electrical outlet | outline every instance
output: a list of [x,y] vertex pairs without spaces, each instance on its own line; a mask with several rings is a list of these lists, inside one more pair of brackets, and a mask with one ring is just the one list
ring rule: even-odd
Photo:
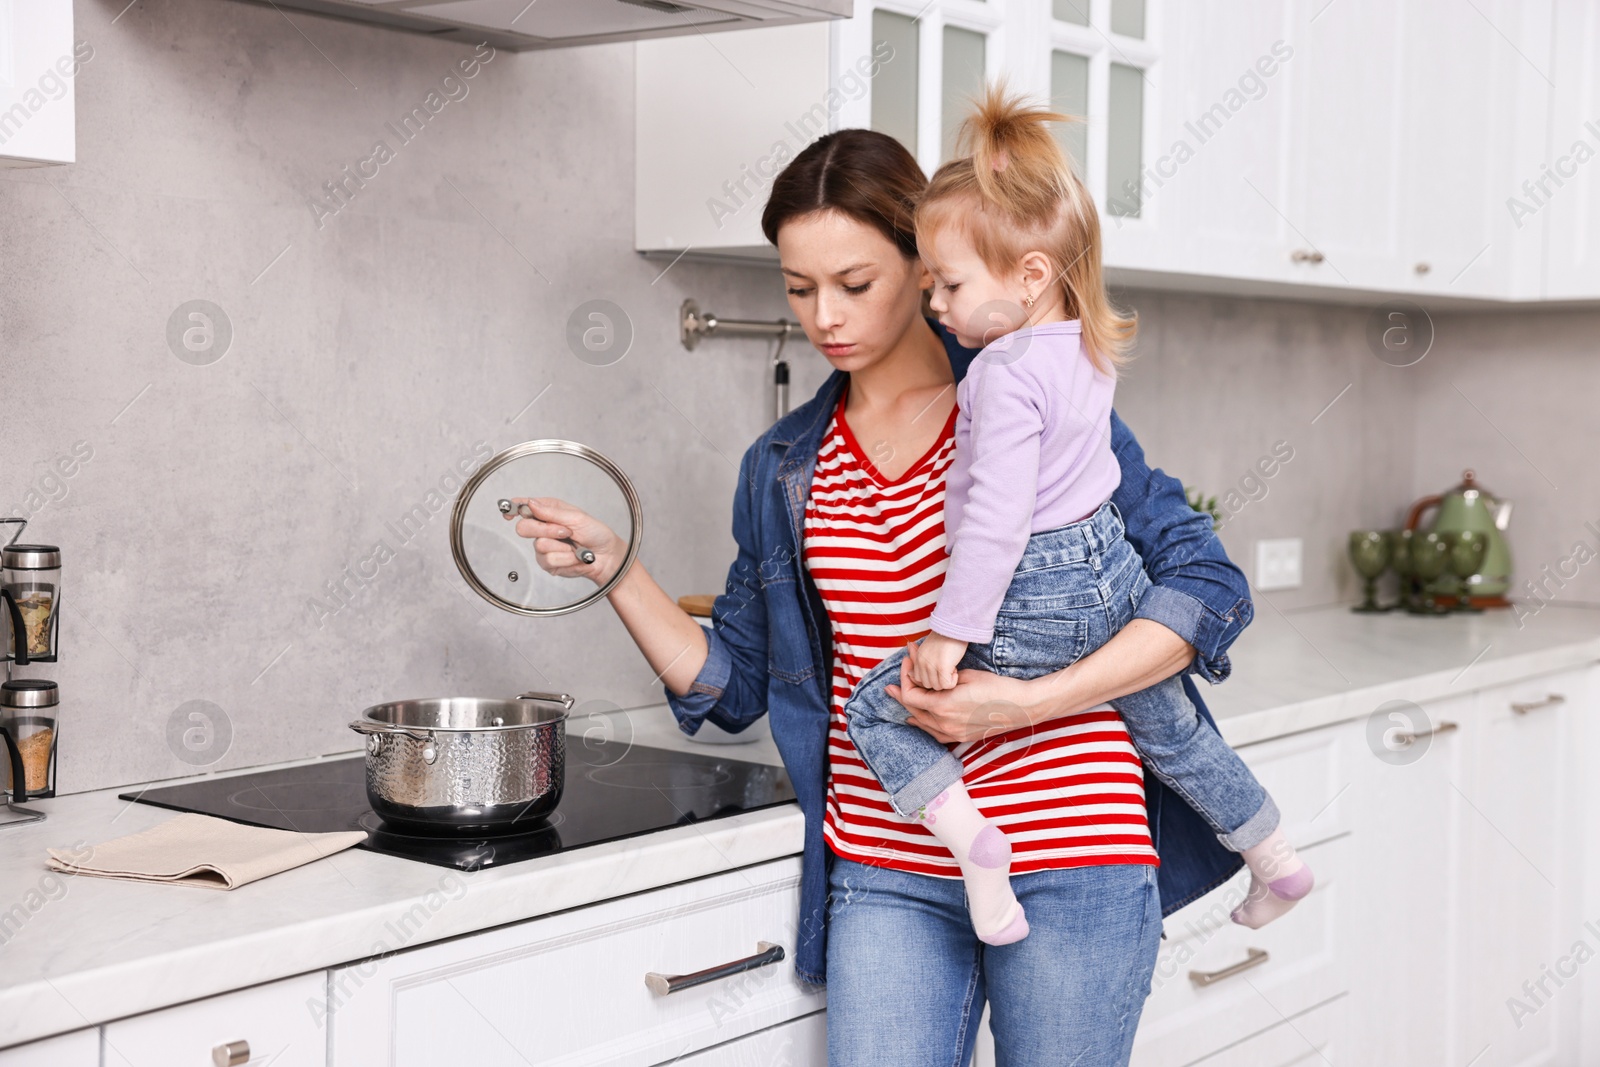
[[1298,588],[1302,585],[1302,538],[1285,538],[1283,539],[1261,540],[1256,542],[1255,588],[1261,591],[1269,591]]

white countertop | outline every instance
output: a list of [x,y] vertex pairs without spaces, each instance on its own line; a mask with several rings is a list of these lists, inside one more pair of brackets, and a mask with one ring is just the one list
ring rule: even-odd
[[[394,950],[391,926],[430,893],[447,889],[444,903],[405,948],[798,853],[804,825],[797,806],[788,805],[470,873],[353,849],[229,892],[61,875],[45,869],[45,848],[95,843],[148,828],[173,816],[168,810],[116,799],[136,785],[33,802],[49,819],[0,831],[0,1047]],[[1222,686],[1200,688],[1227,738],[1236,746],[1363,716],[1391,698],[1421,702],[1600,660],[1600,610],[1548,607],[1520,630],[1510,612],[1443,619],[1354,615],[1342,607],[1283,614],[1260,602],[1256,621],[1233,648],[1234,676]],[[644,744],[772,763],[781,762],[769,734],[750,744],[707,746],[684,739],[664,705],[621,713],[616,732]]]

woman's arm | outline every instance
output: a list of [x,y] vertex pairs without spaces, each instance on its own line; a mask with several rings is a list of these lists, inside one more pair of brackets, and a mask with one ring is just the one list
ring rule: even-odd
[[1191,669],[1213,684],[1224,680],[1231,669],[1226,651],[1254,616],[1249,585],[1241,570],[1229,559],[1213,529],[1210,516],[1190,508],[1181,481],[1147,465],[1142,448],[1124,422],[1113,412],[1111,419],[1111,443],[1121,469],[1121,482],[1111,499],[1122,515],[1129,542],[1139,552],[1152,585],[1142,598],[1135,617],[1161,623],[1195,648]]
[[655,673],[672,693],[681,697],[686,696],[708,658],[708,643],[704,628],[672,600],[636,560],[622,580],[607,594],[607,598]]
[[943,742],[973,740],[1075,714],[1145,688],[1183,670],[1194,658],[1195,648],[1163,624],[1136,618],[1096,651],[1061,670],[1030,681],[972,669],[958,672],[958,685],[951,690],[935,691],[917,687],[903,664],[901,684],[886,686],[886,692],[908,708],[908,721]]

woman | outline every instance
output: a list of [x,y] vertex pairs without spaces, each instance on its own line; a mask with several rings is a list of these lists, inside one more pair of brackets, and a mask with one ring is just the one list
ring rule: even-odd
[[[732,516],[738,551],[708,634],[635,563],[608,598],[664,685],[668,704],[686,734],[707,720],[737,732],[767,712],[806,821],[795,967],[806,982],[829,980],[829,1063],[892,1066],[966,1062],[986,998],[1001,1064],[1125,1064],[1153,969],[1163,915],[1212,889],[1239,868],[1198,816],[1152,780],[1146,787],[1120,719],[1095,707],[1188,668],[1219,682],[1229,671],[1225,650],[1252,616],[1247,585],[1176,481],[1147,467],[1136,440],[1113,415],[1113,439],[1123,481],[1113,499],[1154,583],[1134,620],[1098,651],[1053,674],[1025,681],[968,669],[950,691],[921,691],[904,672],[892,693],[912,711],[910,721],[953,748],[997,808],[1015,798],[1018,780],[1054,775],[1051,808],[1081,804],[1064,823],[1090,827],[1087,837],[1056,824],[1035,831],[1031,855],[1020,843],[1012,880],[1034,932],[1014,945],[984,946],[972,931],[955,866],[897,817],[850,747],[840,706],[856,680],[890,649],[922,633],[943,572],[942,479],[952,453],[955,385],[975,355],[922,313],[930,276],[917,257],[910,212],[926,181],[906,148],[881,133],[845,129],[814,141],[777,177],[763,215],[764,232],[777,246],[793,312],[835,371],[815,396],[768,429],[743,456]],[[626,548],[604,525],[560,501],[533,500],[538,518],[518,521],[547,571],[606,581]],[[594,564],[578,564],[567,536],[596,552]]]

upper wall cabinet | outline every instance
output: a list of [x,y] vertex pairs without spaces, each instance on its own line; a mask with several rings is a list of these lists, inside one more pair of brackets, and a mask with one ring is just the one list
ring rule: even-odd
[[0,165],[15,166],[67,163],[75,161],[75,126],[74,81],[79,68],[94,56],[89,43],[74,44],[72,4],[67,0],[0,0]]
[[637,245],[640,251],[772,260],[758,220],[773,175],[806,144],[827,130],[868,126],[901,139],[929,174],[952,155],[957,126],[974,92],[996,77],[1083,120],[1056,131],[1101,209],[1105,260],[1114,283],[1155,287],[1363,301],[1387,294],[1478,301],[1600,299],[1600,162],[1600,41],[1600,4],[1589,0],[1388,0],[855,0],[853,17],[823,25],[660,41],[638,44]]
[[1548,298],[1594,298],[1600,295],[1600,5],[1589,0],[1557,0],[1554,13],[1553,49],[1548,75],[1553,85],[1548,152],[1537,167],[1529,168],[1508,186],[1507,216],[1515,211],[1520,232],[1544,238],[1549,249],[1541,291]]

